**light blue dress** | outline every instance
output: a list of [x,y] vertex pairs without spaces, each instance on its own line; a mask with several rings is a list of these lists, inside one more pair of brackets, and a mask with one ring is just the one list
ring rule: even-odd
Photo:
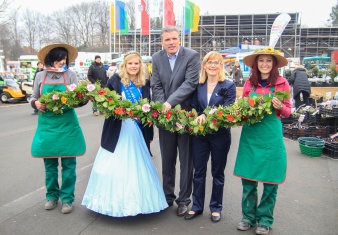
[[91,210],[101,214],[116,217],[134,216],[138,214],[147,214],[159,212],[167,208],[168,206],[158,174],[157,170],[153,162],[139,126],[135,121],[128,119],[122,122],[119,140],[113,153],[101,147],[98,151],[91,173],[82,204]]
[[146,214],[158,212],[168,207],[160,180],[154,164],[137,123],[129,119],[123,120],[119,139],[114,153],[108,151],[100,147],[95,160],[87,187],[82,203],[87,208],[101,214],[117,217],[134,216],[138,214]]

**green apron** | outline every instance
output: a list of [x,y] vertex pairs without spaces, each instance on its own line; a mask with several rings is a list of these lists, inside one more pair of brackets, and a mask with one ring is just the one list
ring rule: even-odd
[[[286,164],[287,164],[285,147],[282,132],[282,125],[280,119],[276,117],[275,110],[273,109],[272,114],[265,116],[261,122],[250,125],[244,125],[242,129],[237,157],[234,170],[234,175],[252,181],[258,181],[263,183],[278,184],[283,183],[286,177]],[[249,92],[251,97],[259,95],[254,91]],[[269,92],[273,93],[275,88],[271,87]]]
[[[83,155],[86,150],[85,140],[76,114],[74,109],[65,108],[62,114],[55,114],[51,111],[39,112],[38,119],[38,126],[32,143],[31,152],[32,156],[38,158],[45,158],[74,157]],[[67,86],[65,77],[65,73],[63,73],[63,81],[54,83],[46,83],[46,74],[41,85],[40,91],[41,95],[49,92],[58,91],[62,92],[67,90]]]

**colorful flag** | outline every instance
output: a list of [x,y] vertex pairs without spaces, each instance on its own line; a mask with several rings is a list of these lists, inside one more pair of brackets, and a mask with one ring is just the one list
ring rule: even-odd
[[173,3],[171,0],[164,0],[164,27],[169,26],[174,26],[175,24],[175,16],[174,12]]
[[141,0],[140,10],[141,12],[141,29],[143,37],[145,35],[149,35],[149,15],[146,10],[146,4],[144,0]]
[[160,15],[160,10],[159,12],[160,8],[160,1],[158,0],[148,0],[148,13],[150,17],[159,17]]
[[185,24],[185,33],[193,32],[197,32],[198,30],[198,26],[200,18],[200,8],[195,4],[194,3],[187,0],[185,2]]
[[120,31],[121,34],[125,34],[129,32],[129,27],[127,17],[127,13],[125,9],[125,2],[121,1],[116,1],[116,10],[115,8],[116,16],[116,29]]
[[116,32],[116,28],[114,27],[115,25],[115,8],[114,4],[111,4],[110,7],[110,30],[111,34],[117,33]]

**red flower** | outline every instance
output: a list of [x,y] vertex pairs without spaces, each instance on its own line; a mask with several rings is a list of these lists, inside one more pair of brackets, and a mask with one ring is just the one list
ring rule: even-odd
[[98,92],[99,95],[106,95],[106,90],[105,92],[104,88],[101,88]]
[[166,118],[169,120],[171,118],[172,114],[169,110],[166,114]]
[[213,121],[212,119],[212,123],[215,127],[217,124],[217,120],[215,118]]
[[149,125],[153,125],[153,122],[149,121],[148,122]]
[[228,121],[230,122],[234,121],[234,116],[230,115],[228,115],[227,118]]
[[188,113],[187,116],[188,118],[193,117],[196,115],[192,112]]
[[252,107],[256,106],[255,105],[255,100],[254,99],[250,99],[249,101],[249,105]]
[[193,129],[189,127],[188,130],[191,134],[193,131]]
[[89,97],[90,101],[93,101],[93,97],[91,96]]
[[108,102],[110,102],[114,100],[112,99],[114,98],[110,97],[108,98]]
[[133,111],[131,109],[129,112],[129,117],[133,117]]
[[218,117],[222,117],[223,113],[222,111],[219,111],[217,114]]
[[77,92],[76,95],[78,98],[82,98],[83,97],[81,92]]
[[115,108],[114,113],[118,115],[126,115],[126,109],[121,107],[117,108]]
[[152,117],[157,118],[159,116],[159,112],[157,110],[153,110],[152,115]]
[[244,116],[243,114],[242,118],[243,120],[247,120],[251,117],[247,116]]

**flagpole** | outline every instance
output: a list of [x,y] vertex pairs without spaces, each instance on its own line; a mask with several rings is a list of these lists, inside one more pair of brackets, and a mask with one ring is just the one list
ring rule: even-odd
[[[136,36],[137,23],[139,19],[135,19],[135,26],[134,31],[135,29],[134,34],[134,51],[137,51],[136,47],[136,43],[137,35]],[[135,9],[135,11],[137,10],[138,12],[139,8],[138,10],[138,5],[139,1],[135,1],[134,5]],[[135,14],[136,16],[137,18],[137,14]]]
[[186,24],[185,19],[185,13],[186,1],[184,0],[183,8],[182,17],[182,33],[181,38],[182,38],[181,42],[182,40],[182,45],[185,46],[185,22]]
[[165,18],[165,0],[163,0],[162,5],[163,3],[163,9],[162,7],[163,11],[163,15],[162,24],[162,28],[166,27],[165,26],[164,24]]
[[114,41],[113,39],[114,47],[114,54],[116,51],[116,45],[115,47],[116,41],[116,0],[114,0],[114,22],[113,27],[114,31],[113,29],[114,35]]
[[110,4],[109,9],[110,9],[109,12],[110,21],[109,34],[109,45],[110,59],[112,59],[111,54],[112,56],[111,47],[111,33],[112,35],[111,28],[111,22],[112,24],[111,15],[111,8],[112,8]]
[[[149,27],[149,36],[148,45],[148,49],[149,53],[148,51],[148,56],[151,56],[151,27],[150,12],[150,5],[147,5],[148,9],[148,13]],[[148,0],[148,4],[150,4],[150,1]]]

